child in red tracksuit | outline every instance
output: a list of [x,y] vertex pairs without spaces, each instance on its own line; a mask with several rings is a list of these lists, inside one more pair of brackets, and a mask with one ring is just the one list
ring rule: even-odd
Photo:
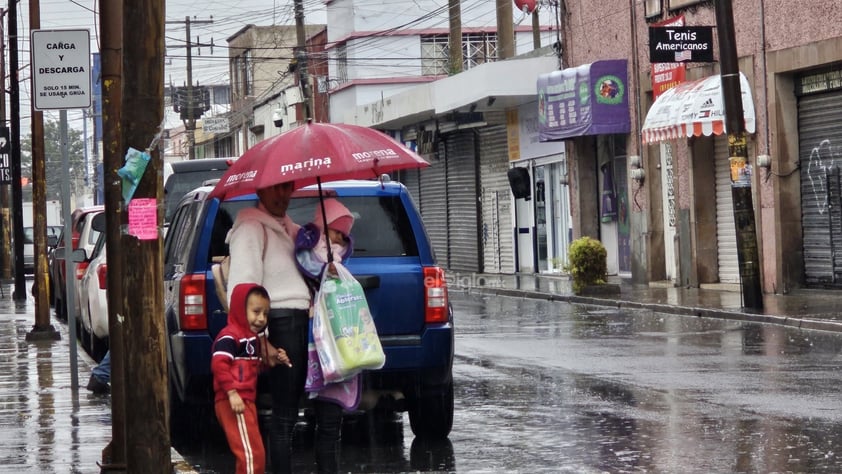
[[227,325],[221,330],[213,344],[211,365],[215,395],[215,413],[225,433],[229,446],[235,457],[237,474],[263,474],[265,470],[265,451],[259,429],[255,402],[258,374],[263,368],[281,363],[292,366],[284,350],[273,348],[261,334],[268,321],[270,299],[266,289],[257,284],[243,283],[234,288],[229,306]]

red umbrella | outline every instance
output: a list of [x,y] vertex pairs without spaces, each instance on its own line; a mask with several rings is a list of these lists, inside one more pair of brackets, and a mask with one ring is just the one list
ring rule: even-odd
[[294,181],[296,188],[327,181],[345,179],[370,179],[397,170],[430,166],[424,159],[389,136],[376,130],[351,124],[309,123],[277,136],[261,141],[243,154],[224,174],[211,193],[211,197],[225,198],[249,193],[281,183]]

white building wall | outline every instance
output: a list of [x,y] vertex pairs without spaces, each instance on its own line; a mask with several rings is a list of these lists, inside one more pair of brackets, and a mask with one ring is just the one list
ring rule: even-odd
[[[389,3],[385,8],[381,0],[334,0],[327,5],[327,16],[330,27],[328,33],[330,42],[347,36],[353,32],[370,32],[394,29],[418,29],[447,28],[449,20],[448,3],[440,0],[419,0]],[[474,27],[496,27],[496,3],[486,0],[468,0],[462,2],[461,8],[463,26]]]
[[421,75],[421,55],[420,36],[385,36],[373,38],[363,38],[352,40],[347,43],[348,69],[348,80],[417,76]]
[[[365,123],[372,125],[383,122],[383,112],[377,112],[375,108],[388,108],[394,101],[390,98],[395,95],[420,86],[416,83],[385,83],[381,84],[360,85],[342,90],[330,95],[330,122],[339,122],[360,124]],[[409,111],[414,111],[416,102],[411,101],[404,110]],[[423,95],[416,104],[426,106]],[[358,104],[367,104],[358,110]],[[369,109],[373,115],[369,116]]]

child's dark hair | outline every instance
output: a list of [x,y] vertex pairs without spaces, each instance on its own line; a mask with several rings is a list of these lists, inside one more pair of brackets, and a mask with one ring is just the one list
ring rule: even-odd
[[251,295],[255,294],[261,296],[267,300],[271,300],[269,296],[268,291],[262,286],[258,285],[251,288],[246,296],[246,301]]

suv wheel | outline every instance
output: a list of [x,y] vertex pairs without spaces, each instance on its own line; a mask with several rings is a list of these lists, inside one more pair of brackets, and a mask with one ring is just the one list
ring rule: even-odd
[[434,394],[425,394],[411,401],[409,405],[409,418],[412,431],[418,437],[426,439],[443,439],[448,436],[452,428],[454,408],[454,400],[453,383],[451,379],[442,391]]

